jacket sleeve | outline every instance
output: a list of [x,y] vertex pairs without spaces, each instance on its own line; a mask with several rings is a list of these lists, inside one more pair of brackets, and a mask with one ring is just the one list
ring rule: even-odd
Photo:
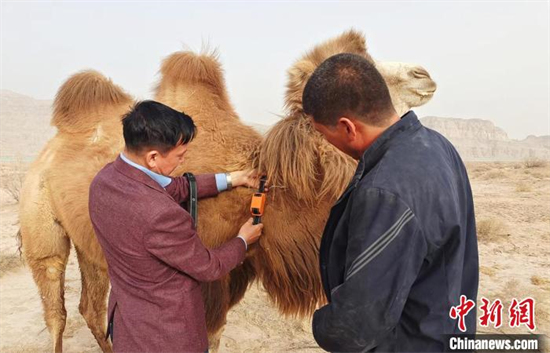
[[393,193],[376,188],[357,190],[352,201],[348,226],[348,241],[346,251],[345,270],[342,283],[331,290],[330,303],[315,312],[313,318],[313,333],[316,341],[324,350],[353,352],[369,350],[377,346],[382,339],[395,328],[401,315],[411,287],[415,281],[427,252],[427,246],[415,217],[410,208]]
[[152,220],[151,230],[144,234],[144,245],[148,252],[160,260],[172,267],[192,277],[198,281],[205,282],[217,280],[225,275],[245,259],[246,247],[241,239],[235,238],[215,249],[209,249],[205,247],[192,226],[192,218],[188,213],[182,210],[162,210]]
[[[166,186],[165,190],[172,196],[177,203],[181,203],[187,201],[189,196],[189,183],[186,177],[181,176],[179,177],[173,178],[170,184]],[[217,195],[219,193],[216,185],[215,174],[201,174],[203,175],[196,175],[198,199]]]

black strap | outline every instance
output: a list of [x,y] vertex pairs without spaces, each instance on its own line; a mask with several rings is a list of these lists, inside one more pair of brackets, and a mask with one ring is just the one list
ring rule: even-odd
[[189,193],[188,210],[194,222],[195,227],[197,227],[198,215],[198,196],[197,185],[195,176],[191,173],[185,173],[183,176],[187,178],[189,183]]
[[114,318],[111,318],[111,319],[108,324],[107,334],[106,336],[106,340],[110,338],[111,339],[111,343],[113,343],[114,337],[114,326],[113,322]]
[[107,331],[105,337],[106,342],[109,338],[110,336],[111,342],[112,343],[113,343],[114,323],[114,318],[115,312],[117,309],[117,303],[115,303],[115,307],[114,307],[112,312],[109,318],[108,319],[108,324]]

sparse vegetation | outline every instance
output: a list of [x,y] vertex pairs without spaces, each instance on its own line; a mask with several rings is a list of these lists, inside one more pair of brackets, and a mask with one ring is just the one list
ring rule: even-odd
[[532,187],[531,185],[524,182],[518,182],[520,183],[516,184],[516,191],[519,192],[530,192],[532,191]]
[[533,275],[531,278],[531,283],[536,286],[547,286],[550,284],[550,280],[544,278],[536,275]]
[[0,182],[0,187],[6,191],[16,202],[19,202],[20,194],[26,171],[27,167],[20,157],[17,157],[14,163],[5,169],[3,168],[1,177]]
[[10,272],[15,270],[23,265],[23,259],[18,255],[20,254],[4,254],[0,255],[0,277],[1,277]]
[[523,166],[526,168],[540,168],[548,166],[548,161],[538,158],[531,157],[526,159],[523,162]]
[[505,234],[506,228],[504,223],[500,220],[493,218],[486,219],[482,219],[477,221],[477,230],[478,240],[484,242],[490,242],[497,241],[503,238]]
[[499,169],[495,169],[497,170],[490,170],[482,175],[481,179],[486,180],[501,179],[505,177],[506,175],[504,171]]
[[480,271],[481,273],[490,277],[492,277],[496,274],[496,270],[493,268],[492,267],[480,266]]

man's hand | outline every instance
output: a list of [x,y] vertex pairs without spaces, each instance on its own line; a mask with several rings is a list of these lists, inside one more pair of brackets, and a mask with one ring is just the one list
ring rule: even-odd
[[239,235],[243,237],[248,245],[255,243],[260,238],[263,227],[263,224],[261,224],[253,225],[253,218],[250,218],[241,228],[239,232]]
[[[252,170],[247,170],[231,172],[230,174],[233,187],[241,186],[245,186],[253,188],[259,188],[261,174],[260,176],[257,170],[251,169]],[[267,192],[269,188],[265,187],[265,192]]]

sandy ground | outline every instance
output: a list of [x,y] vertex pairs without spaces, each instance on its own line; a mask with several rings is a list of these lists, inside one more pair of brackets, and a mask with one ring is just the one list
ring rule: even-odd
[[[513,298],[521,299],[530,296],[536,299],[536,333],[549,334],[550,324],[550,166],[528,168],[522,163],[469,163],[468,167],[473,189],[478,223],[481,270],[479,295],[492,300],[499,298],[505,303],[504,324],[500,329],[478,327],[479,332],[530,333],[525,327],[509,328],[507,324],[507,308]],[[39,296],[29,270],[18,257],[15,235],[18,229],[17,202],[3,188],[0,192],[0,352],[50,352],[50,339],[42,317],[42,310]],[[269,302],[262,289],[254,285],[247,293],[243,301],[229,313],[228,322],[220,346],[220,352],[320,352],[312,337],[308,322],[282,318]],[[78,311],[80,281],[76,257],[72,253],[66,273],[66,304],[68,315],[64,339],[64,352],[101,352]],[[1,172],[4,177],[10,173],[4,165]]]

